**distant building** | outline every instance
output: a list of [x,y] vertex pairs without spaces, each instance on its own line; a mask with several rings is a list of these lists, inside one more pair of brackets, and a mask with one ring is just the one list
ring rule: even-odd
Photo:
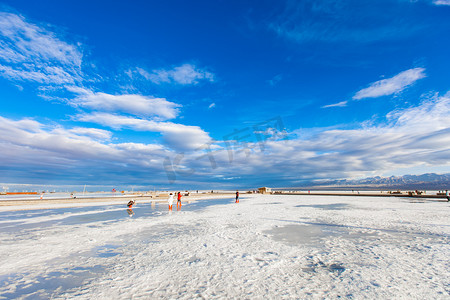
[[271,188],[265,187],[260,187],[262,188],[258,188],[258,190],[260,194],[264,194],[269,193],[269,194],[272,193]]

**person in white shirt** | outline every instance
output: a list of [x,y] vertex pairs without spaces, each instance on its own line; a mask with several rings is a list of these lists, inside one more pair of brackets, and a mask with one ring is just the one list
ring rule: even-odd
[[170,212],[172,209],[172,207],[174,199],[174,196],[171,192],[168,199],[169,209]]

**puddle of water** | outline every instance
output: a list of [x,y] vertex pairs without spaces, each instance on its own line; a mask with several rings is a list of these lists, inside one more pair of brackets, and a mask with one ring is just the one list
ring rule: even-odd
[[31,278],[28,278],[29,274],[10,274],[0,281],[0,290],[2,299],[51,299],[54,295],[82,285],[88,281],[97,277],[101,273],[105,270],[100,266],[95,266],[90,268],[74,268],[70,270],[56,271]]
[[[45,210],[19,211],[0,213],[0,233],[24,233],[32,231],[36,229],[47,228],[52,226],[69,225],[75,225],[100,222],[113,222],[120,221],[126,218],[137,218],[158,216],[168,211],[167,203],[139,203],[134,206],[132,210],[127,208],[125,202],[121,210],[121,205],[111,205],[95,207],[82,207],[62,208]],[[226,199],[216,199],[195,201],[189,204],[184,201],[180,211],[191,211],[200,210],[213,205],[223,205],[233,203],[233,199],[228,198]],[[178,213],[175,209],[172,213]]]
[[105,245],[94,248],[95,256],[106,258],[111,257],[113,257],[121,254],[121,252],[116,250],[120,247],[119,245],[105,244]]
[[264,232],[272,237],[274,240],[284,242],[288,244],[304,244],[316,246],[319,246],[324,239],[331,236],[341,236],[347,238],[369,238],[378,237],[377,232],[361,232],[345,226],[341,225],[322,223],[307,223],[310,225],[292,224],[282,226],[278,226]]
[[316,273],[325,270],[329,272],[334,274],[339,275],[345,271],[346,270],[343,264],[338,263],[334,263],[326,264],[319,260],[319,261],[312,263],[308,264],[307,267],[302,268],[302,272],[303,271],[307,273]]
[[270,230],[264,231],[264,233],[269,234],[276,241],[280,241],[285,242],[289,244],[316,244],[322,238],[326,236],[320,227],[316,226],[300,225],[288,225],[284,226],[276,227]]
[[407,200],[403,200],[403,202],[408,203],[427,203],[427,201],[420,199],[421,200],[415,199],[405,199]]
[[295,207],[301,208],[304,207],[308,207],[321,209],[326,210],[340,210],[347,209],[351,206],[350,205],[342,203],[336,203],[334,204],[321,204],[301,205],[296,205]]
[[201,261],[201,259],[197,257],[195,255],[193,256],[185,261],[187,262],[185,263],[189,263],[187,264],[191,265],[195,264]]

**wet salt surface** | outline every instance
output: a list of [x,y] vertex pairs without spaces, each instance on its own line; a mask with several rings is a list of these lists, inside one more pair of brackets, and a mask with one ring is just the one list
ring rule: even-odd
[[[399,241],[405,239],[413,239],[417,237],[434,238],[446,238],[450,239],[450,234],[441,234],[398,229],[390,229],[337,224],[322,222],[309,222],[289,220],[282,220],[282,222],[297,223],[283,226],[276,226],[272,229],[263,232],[269,235],[275,240],[284,242],[290,244],[311,244],[317,247],[323,241],[332,237],[339,237],[347,239],[369,239],[386,237],[386,236]],[[404,224],[411,224],[411,222],[400,222]],[[296,225],[298,224],[305,224],[303,225]]]
[[[66,225],[77,225],[98,222],[115,222],[131,217],[127,210],[125,201],[123,205],[113,205],[94,207],[81,207],[63,208],[39,210],[22,211],[0,212],[0,233],[5,232],[13,233],[27,229],[30,230],[53,226]],[[155,204],[147,203],[137,203],[132,209],[133,213],[132,218],[142,218],[158,216],[168,212],[168,204],[164,202],[155,202]],[[181,211],[193,211],[205,208],[214,205],[228,204],[234,202],[230,199],[216,199],[212,200],[204,200],[187,203],[187,201],[183,202]],[[172,213],[177,213],[176,204]]]
[[297,205],[294,207],[299,208],[309,207],[312,208],[317,208],[327,210],[336,210],[349,209],[350,207],[350,205],[342,203],[335,203],[333,204],[320,204],[302,205]]
[[334,273],[338,275],[345,271],[345,267],[341,264],[339,263],[335,263],[327,264],[319,260],[318,262],[313,262],[309,263],[306,267],[302,268],[302,271],[308,273],[317,273],[321,271],[319,270],[325,270],[329,272]]
[[[56,193],[45,193],[42,195],[43,199],[59,199],[64,198],[69,199],[73,197],[80,199],[87,198],[92,198],[109,197],[120,198],[125,196],[120,193],[105,192],[95,193],[82,193],[78,192],[74,193],[66,192],[58,192]],[[41,193],[36,194],[29,194],[7,195],[0,195],[0,201],[23,200],[37,200],[41,198]]]
[[[358,299],[421,298],[448,299],[449,256],[448,205],[441,203],[403,203],[394,199],[350,199],[327,197],[315,197],[256,196],[242,199],[240,204],[235,204],[233,199],[202,201],[184,205],[180,211],[167,212],[167,204],[137,204],[133,210],[134,215],[129,217],[125,206],[106,206],[102,207],[21,212],[0,214],[0,258],[5,265],[0,265],[0,299],[47,299],[53,297],[59,299],[80,298],[84,299],[177,298],[185,299],[200,298],[345,298]],[[24,253],[22,262],[22,255],[4,255],[8,249]],[[6,215],[13,217],[16,223],[8,222]],[[3,230],[4,223],[11,228]]]
[[[30,233],[37,234],[45,229],[54,227],[80,225],[94,223],[101,223],[97,226],[126,220],[139,219],[150,219],[163,215],[199,211],[213,205],[222,205],[233,203],[234,199],[214,199],[197,201],[189,203],[185,201],[178,212],[175,204],[173,212],[168,212],[168,206],[165,202],[145,203],[138,204],[133,207],[133,215],[130,217],[125,204],[120,208],[116,205],[103,206],[94,208],[90,207],[49,209],[45,210],[19,211],[0,213],[0,233],[13,234],[17,237],[27,237]],[[0,299],[48,299],[67,290],[81,286],[85,283],[93,280],[105,271],[105,267],[100,264],[88,267],[79,267],[82,261],[88,259],[97,259],[101,262],[119,255],[124,255],[123,244],[105,244],[93,248],[89,251],[74,254],[68,257],[56,259],[48,263],[52,268],[58,270],[35,276],[29,273],[20,273],[0,274]],[[151,231],[139,233],[139,241],[145,240],[149,243],[154,242],[161,238],[162,232],[166,235],[172,234],[170,226],[161,227],[155,226]],[[135,242],[137,237],[133,234],[122,236],[124,242]],[[66,267],[67,262],[71,262],[70,267]],[[55,220],[44,220],[47,218],[55,218]],[[16,259],[21,259],[18,254]]]
[[11,292],[6,291],[0,295],[0,299],[50,299],[55,295],[63,291],[80,286],[85,282],[94,278],[105,271],[102,266],[94,266],[89,268],[77,267],[69,270],[65,270],[54,272],[50,272],[44,275],[35,276],[32,281],[26,278],[30,275],[28,274],[12,274],[0,277],[0,289],[10,285]]
[[[285,242],[289,244],[302,244],[306,245],[310,244],[315,246],[319,246],[322,240],[331,236],[343,236],[350,235],[351,231],[346,228],[342,227],[336,227],[331,225],[325,224],[319,224],[315,225],[295,225],[277,226],[270,230],[265,231],[263,232],[271,236],[274,240],[279,241]],[[357,236],[354,235],[353,237],[362,237],[362,234],[358,234]]]

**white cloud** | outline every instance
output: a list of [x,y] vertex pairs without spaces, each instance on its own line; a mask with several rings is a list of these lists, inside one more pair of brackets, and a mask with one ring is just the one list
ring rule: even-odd
[[[250,180],[267,176],[268,182],[272,182],[277,178],[281,180],[280,184],[285,185],[300,179],[335,178],[360,177],[374,174],[378,175],[384,172],[406,167],[425,166],[433,167],[446,165],[449,169],[450,153],[448,146],[450,139],[450,94],[430,99],[418,106],[392,112],[386,116],[386,122],[381,124],[369,126],[363,122],[359,128],[349,130],[343,129],[325,129],[318,133],[310,134],[301,129],[296,137],[291,134],[289,140],[267,140],[264,145],[265,151],[260,151],[259,143],[250,143],[243,145],[233,153],[233,160],[230,164],[228,153],[229,149],[224,148],[214,151],[213,155],[218,168],[214,170],[209,167],[208,173],[229,176],[238,174],[243,178]],[[187,165],[192,167],[196,165],[195,156],[190,156]],[[208,166],[208,161],[204,160],[205,165]]]
[[450,0],[434,0],[433,3],[433,4],[438,5],[443,5],[450,6]]
[[120,180],[129,180],[138,174],[142,175],[144,171],[152,176],[157,175],[154,179],[161,182],[165,182],[162,160],[171,152],[160,145],[156,144],[124,143],[113,144],[109,140],[111,133],[102,129],[77,127],[69,129],[58,126],[51,126],[28,119],[16,120],[0,117],[0,163],[2,169],[8,169],[8,180],[12,179],[14,173],[22,181],[29,179],[44,182],[54,179],[73,183],[80,180],[97,183]]
[[[189,126],[167,122],[160,122],[102,113],[79,115],[79,121],[95,122],[116,129],[129,129],[139,131],[160,132],[167,143],[174,151],[157,144],[125,143],[113,143],[110,138],[111,132],[92,128],[77,127],[68,129],[59,126],[49,126],[30,119],[14,120],[0,117],[0,165],[23,176],[28,173],[41,174],[45,178],[54,174],[68,176],[75,173],[78,178],[86,178],[91,173],[96,180],[106,179],[112,181],[132,179],[136,182],[156,180],[168,183],[163,163],[168,156],[178,179],[186,182],[210,182],[215,178],[231,178],[239,174],[240,180],[250,185],[268,183],[291,186],[301,179],[339,178],[382,174],[402,168],[449,166],[450,152],[448,146],[450,142],[450,93],[443,96],[434,96],[417,106],[388,113],[385,122],[377,125],[362,124],[357,128],[351,130],[326,128],[309,134],[306,129],[299,130],[296,135],[290,133],[288,140],[266,140],[262,152],[258,143],[242,144],[233,154],[233,162],[229,161],[229,149],[223,146],[223,142],[212,142],[207,133],[197,126]],[[210,157],[202,150],[195,150],[209,143],[214,151],[210,153],[216,165],[211,164]],[[190,149],[181,157],[176,153]],[[192,177],[182,177],[187,174]]]
[[323,106],[321,107],[324,108],[339,107],[343,107],[347,106],[347,101],[343,101],[333,104],[331,104]]
[[136,68],[134,72],[156,84],[169,83],[174,83],[184,85],[198,84],[202,80],[213,82],[214,80],[214,74],[211,73],[205,70],[203,70],[194,65],[190,64],[184,64],[170,70],[160,69],[149,72],[141,68]]
[[215,107],[217,105],[215,103],[211,103],[208,107],[208,109],[211,109]]
[[57,84],[68,83],[73,84],[81,80],[81,74],[82,54],[78,48],[59,39],[53,32],[26,21],[24,17],[12,13],[0,12],[0,75],[12,80],[23,81],[31,81],[48,84]]
[[[86,136],[86,132],[80,134],[76,134],[77,129],[74,131],[66,130],[60,127],[52,127],[46,126],[36,121],[27,119],[16,121],[0,117],[0,136],[2,136],[1,144],[8,144],[19,146],[28,147],[35,150],[44,151],[57,152],[60,157],[80,159],[105,155],[110,158],[113,153],[106,153],[108,147]],[[37,159],[37,157],[30,157],[27,159]]]
[[426,77],[424,68],[414,68],[402,72],[398,74],[391,78],[380,80],[373,83],[367,88],[365,88],[357,92],[353,97],[354,100],[358,100],[366,98],[372,98],[390,95],[399,92],[403,90],[414,83],[418,80]]
[[73,92],[79,96],[69,101],[71,104],[85,108],[101,111],[116,112],[123,112],[141,116],[151,116],[160,120],[173,119],[178,115],[179,111],[178,109],[181,105],[168,101],[164,98],[158,98],[134,94],[114,95],[99,92],[95,93],[86,89],[75,87],[67,87],[68,90]]
[[118,130],[124,128],[140,131],[158,132],[162,134],[164,140],[170,148],[180,151],[185,151],[194,150],[202,147],[207,144],[211,143],[211,139],[207,133],[197,126],[190,126],[168,122],[160,122],[117,115],[105,113],[93,113],[91,114],[84,114],[76,116],[76,119],[80,121],[97,123]]
[[39,70],[34,70],[16,69],[12,67],[8,66],[0,65],[0,73],[2,76],[11,80],[24,81],[22,80],[32,81],[43,84],[56,84],[75,83],[72,75],[57,67],[44,67]]

